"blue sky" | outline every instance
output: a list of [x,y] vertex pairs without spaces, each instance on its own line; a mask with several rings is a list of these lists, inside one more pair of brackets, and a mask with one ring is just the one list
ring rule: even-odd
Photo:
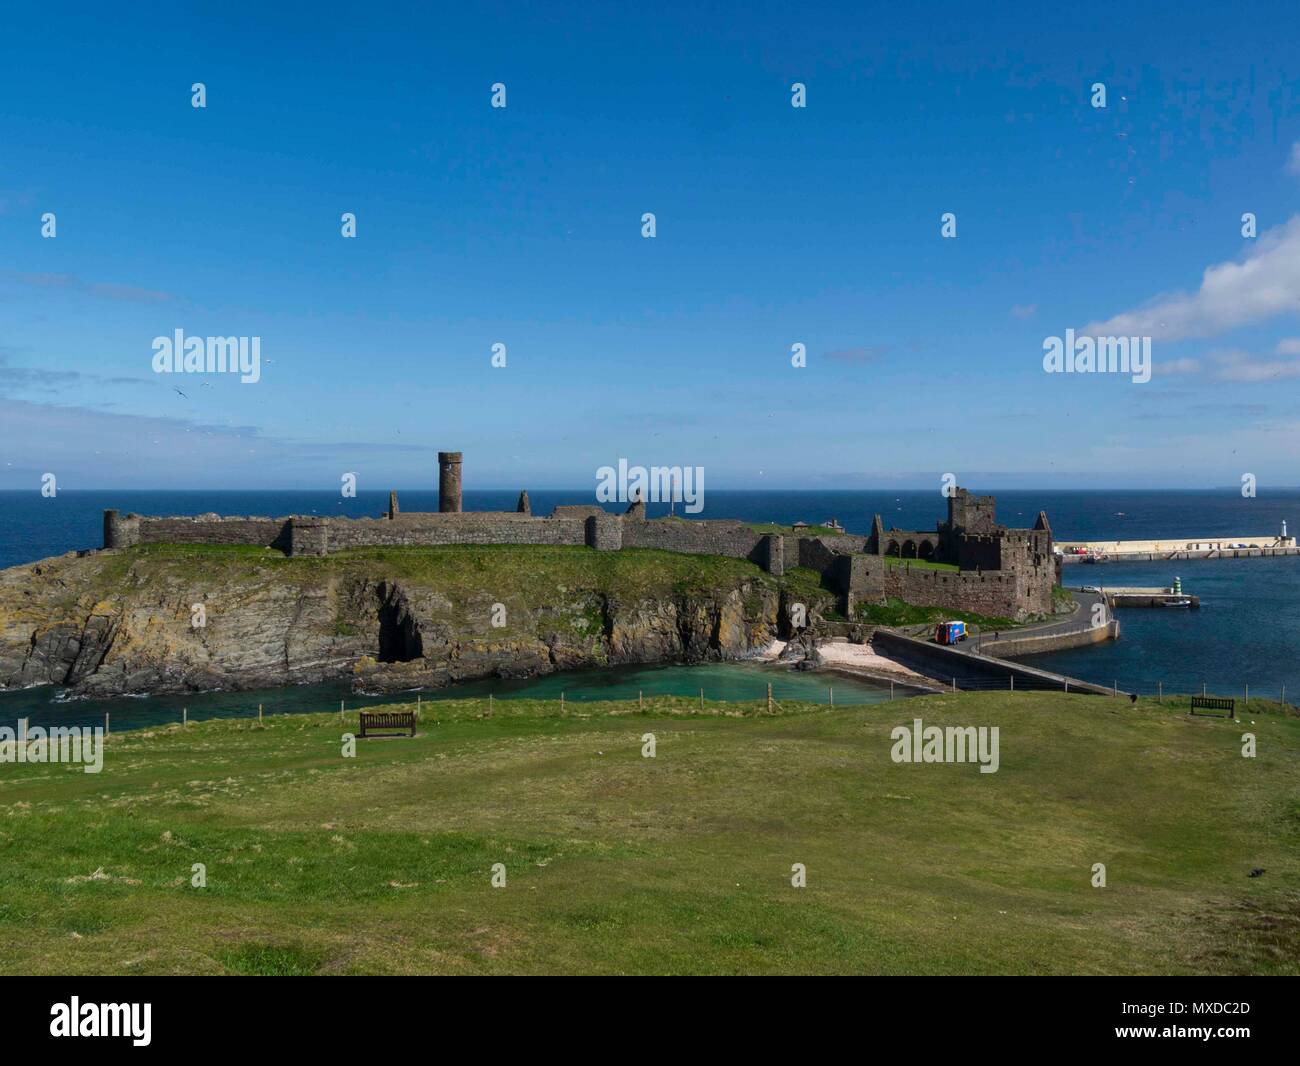
[[[362,488],[433,486],[438,448],[464,450],[467,488],[594,486],[596,468],[618,462],[704,466],[711,488],[931,487],[949,470],[973,487],[1227,486],[1254,472],[1261,487],[1300,484],[1300,34],[1293,3],[1236,4],[1212,14],[1186,4],[1043,6],[730,4],[401,6],[162,5],[122,11],[51,6],[8,11],[0,74],[0,488],[34,488],[52,471],[62,487],[328,487],[353,470]],[[1044,374],[1043,339],[1102,325],[1153,336],[1154,377]],[[154,374],[151,340],[180,328],[188,334],[261,337],[261,381]],[[340,236],[341,213],[356,213],[358,237]],[[1258,239],[1242,239],[1242,213],[1257,215]],[[940,237],[942,213],[956,213],[957,238]],[[807,85],[807,108],[790,107],[793,82]],[[507,367],[489,365],[492,343],[507,344]],[[507,108],[490,107],[492,83],[506,84]],[[207,108],[191,107],[191,83],[206,84]],[[1092,83],[1106,84],[1107,108],[1090,106]],[[41,238],[43,213],[57,214],[57,237]],[[790,366],[793,343],[807,345],[808,366]],[[641,238],[642,213],[656,214],[657,236]]]

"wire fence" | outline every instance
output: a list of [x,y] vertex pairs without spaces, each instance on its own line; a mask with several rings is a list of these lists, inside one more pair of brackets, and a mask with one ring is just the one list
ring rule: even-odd
[[[1243,683],[1236,685],[1189,678],[1148,680],[1128,680],[1116,678],[1108,682],[1083,682],[1090,688],[1102,688],[1114,694],[1173,699],[1200,696],[1266,701],[1290,706],[1288,700],[1297,694],[1294,686],[1289,692],[1286,683]],[[1062,683],[1057,680],[1026,675],[1013,675],[1008,677],[976,676],[958,676],[946,679],[934,677],[932,683],[959,691],[1062,691]],[[1065,691],[1072,691],[1072,681],[1065,686]]]
[[[597,701],[636,702],[643,711],[649,701],[668,700],[678,705],[686,701],[704,711],[707,705],[729,704],[735,707],[758,705],[759,712],[782,713],[785,703],[821,704],[831,707],[862,706],[937,690],[956,692],[1022,692],[1063,691],[1061,680],[1022,673],[1001,677],[985,675],[931,677],[921,684],[915,676],[889,681],[879,677],[868,683],[878,686],[874,700],[862,688],[863,678],[850,685],[841,685],[838,694],[833,679],[824,688],[800,685],[797,691],[771,684],[741,693],[732,686],[722,693],[709,693],[706,686],[693,692],[645,692],[595,695],[558,693],[558,697],[539,697],[526,695],[457,697],[412,692],[401,697],[367,697],[361,694],[339,702],[337,714],[355,715],[358,710],[380,710],[395,703],[409,704],[434,715],[437,704],[448,698],[481,702],[489,717],[496,702],[509,702],[515,698],[555,703],[563,715],[569,706]],[[1131,681],[1116,677],[1108,684],[1085,682],[1087,689],[1069,687],[1078,683],[1072,678],[1063,690],[1096,692],[1099,688],[1116,697],[1136,696],[1176,702],[1199,696],[1235,699],[1244,711],[1252,702],[1274,704],[1290,711],[1297,687],[1288,690],[1286,683],[1243,683],[1235,685],[1185,678]],[[114,722],[110,713],[102,713],[102,726],[107,734],[122,728],[130,730],[218,719],[262,719],[264,714],[319,713],[324,707],[282,709],[251,703],[246,706],[199,709],[194,715],[187,708],[166,712],[127,713]],[[30,711],[31,725],[99,725],[98,714],[64,714],[55,719]],[[9,727],[17,729],[17,719]]]

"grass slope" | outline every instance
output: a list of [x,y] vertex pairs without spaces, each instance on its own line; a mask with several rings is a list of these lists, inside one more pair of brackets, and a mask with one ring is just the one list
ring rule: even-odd
[[[1054,693],[939,695],[846,711],[793,705],[770,717],[754,707],[657,698],[639,715],[635,703],[585,704],[562,717],[555,702],[497,701],[490,719],[483,701],[427,704],[417,739],[359,741],[356,759],[341,758],[338,714],[214,722],[113,736],[99,776],[62,766],[0,764],[0,971],[11,973],[813,972],[822,973],[1300,972],[1300,719],[1253,705],[1242,723],[1186,716],[1185,709]],[[889,730],[916,716],[931,724],[1000,726],[1001,771],[984,775],[973,765],[894,765]],[[1242,731],[1258,735],[1258,758],[1240,757]],[[207,864],[207,888],[190,887],[192,863]],[[1106,863],[1109,887],[1091,888],[1091,866]],[[807,864],[808,888],[790,886],[794,862]],[[491,866],[506,864],[507,887],[490,887]],[[643,733],[656,734],[657,758],[641,757]]]
[[527,545],[456,545],[349,549],[321,557],[303,556],[287,557],[275,549],[244,546],[162,544],[138,546],[106,558],[105,582],[121,581],[129,570],[148,576],[171,574],[180,578],[201,575],[214,582],[238,580],[258,571],[273,572],[285,578],[318,581],[323,576],[373,572],[434,587],[451,597],[474,593],[495,585],[532,599],[552,598],[558,588],[590,587],[626,595],[652,595],[673,592],[707,594],[748,581],[775,586],[779,583],[754,564],[735,558],[677,553],[652,549],[626,549],[616,552],[594,552],[584,547]]

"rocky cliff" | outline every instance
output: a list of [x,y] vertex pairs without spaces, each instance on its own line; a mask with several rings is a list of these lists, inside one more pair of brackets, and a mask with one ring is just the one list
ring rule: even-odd
[[347,678],[366,691],[442,685],[492,676],[519,677],[597,665],[741,658],[782,635],[790,597],[808,601],[815,618],[823,601],[740,560],[647,551],[599,553],[583,548],[498,546],[360,550],[320,559],[290,559],[271,549],[153,546],[58,557],[0,572],[0,688],[56,684],[83,696],[265,687]]

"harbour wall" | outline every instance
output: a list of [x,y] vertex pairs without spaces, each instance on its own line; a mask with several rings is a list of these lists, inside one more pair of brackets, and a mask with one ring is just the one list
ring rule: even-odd
[[[1300,555],[1300,548],[1295,537],[1268,535],[1169,538],[1149,540],[1062,541],[1055,545],[1063,551],[1059,557],[1063,564],[1086,562],[1092,556],[1106,556],[1105,561],[1164,561],[1225,558],[1243,558]],[[1087,554],[1077,554],[1072,550],[1083,548]]]
[[1056,673],[997,658],[912,638],[883,628],[875,633],[873,641],[886,654],[941,682],[956,679],[956,688],[984,689],[1004,684],[1010,689],[1013,678],[1019,688],[1040,690],[1045,689],[1109,696],[1116,693],[1111,689]]
[[1014,657],[1052,652],[1093,645],[1111,640],[1118,639],[1120,632],[1119,622],[1112,618],[1102,625],[1093,627],[1082,627],[1066,632],[1059,632],[1037,636],[1000,636],[996,646],[1000,655]]

